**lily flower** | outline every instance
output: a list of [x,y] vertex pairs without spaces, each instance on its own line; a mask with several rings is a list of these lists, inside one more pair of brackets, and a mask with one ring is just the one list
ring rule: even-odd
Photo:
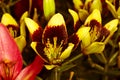
[[[24,18],[28,16],[28,12],[26,11],[21,17],[20,22],[19,20],[20,24],[20,26],[15,19],[8,13],[4,13],[1,19],[1,23],[5,25],[8,29],[10,33],[14,38],[20,50],[22,51],[26,45],[26,34],[25,27]],[[22,45],[20,44],[23,43]]]
[[37,56],[34,61],[33,63],[26,67],[22,70],[23,65],[22,61],[22,57],[20,51],[13,38],[9,33],[8,29],[2,24],[0,22],[0,56],[1,54],[0,59],[0,80],[34,80],[35,76],[40,72],[43,66],[43,60],[42,60]]
[[114,18],[119,19],[120,19],[120,5],[119,7],[120,3],[119,0],[112,0],[111,2],[107,0],[104,1],[107,3],[107,6],[109,10],[112,14]]
[[65,23],[63,16],[59,13],[58,13],[54,15],[53,15],[51,19],[50,19],[48,23],[45,27],[45,29],[42,29],[36,22],[29,18],[25,18],[25,22],[28,28],[28,29],[30,32],[32,40],[31,46],[34,50],[47,64],[44,66],[48,69],[52,69],[56,66],[59,66],[65,59],[69,57],[71,53],[76,47],[84,36],[86,35],[86,31],[87,33],[90,29],[89,27],[81,28],[75,33],[70,37],[68,37],[67,31]]
[[89,31],[87,35],[87,36],[82,39],[81,47],[84,54],[100,53],[102,53],[103,49],[104,51],[105,45],[107,42],[108,42],[110,38],[114,33],[117,29],[118,21],[118,19],[116,19],[112,20],[104,25],[104,26],[103,28],[102,24],[101,20],[102,22],[100,11],[97,9],[95,9],[87,18],[83,26],[85,27],[89,27],[87,26],[91,27],[90,33]]
[[85,20],[91,12],[95,9],[99,9],[102,14],[102,4],[101,0],[85,0],[84,2],[81,0],[73,0],[74,5],[75,9],[77,12],[81,21],[84,23]]

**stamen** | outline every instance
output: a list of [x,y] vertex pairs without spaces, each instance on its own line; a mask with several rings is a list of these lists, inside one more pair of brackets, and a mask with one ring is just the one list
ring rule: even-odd
[[58,37],[57,39],[57,37],[53,37],[53,43],[54,44],[50,43],[50,39],[48,37],[46,44],[45,43],[46,47],[44,49],[45,54],[49,60],[51,64],[56,64],[61,62],[62,60],[60,58],[61,53],[63,44],[64,42],[64,40],[62,40],[60,44],[57,44]]
[[14,67],[15,63],[11,62],[7,62],[6,64],[6,61],[1,62],[0,64],[3,68],[3,75],[1,75],[4,80],[12,80],[13,78]]
[[54,46],[54,50],[56,48],[57,44],[57,37],[53,37]]

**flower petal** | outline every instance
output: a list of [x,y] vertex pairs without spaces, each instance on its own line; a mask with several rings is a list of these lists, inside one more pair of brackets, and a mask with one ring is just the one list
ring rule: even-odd
[[88,46],[89,44],[90,46],[91,40],[90,32],[86,32],[86,34],[84,38],[82,40],[81,44],[81,48],[84,48]]
[[[27,43],[26,42],[26,41],[25,37],[21,35],[21,36],[14,38],[14,39],[16,42],[21,52],[22,52]],[[21,45],[21,43],[22,43],[22,44]]]
[[74,46],[74,44],[73,43],[69,43],[67,48],[63,51],[60,57],[60,59],[64,59],[63,60],[69,57],[71,53]]
[[114,4],[113,6],[112,3],[111,3],[107,0],[104,1],[107,3],[107,6],[110,11],[115,18],[118,18],[117,12],[116,12]]
[[44,61],[38,56],[36,56],[36,57],[32,64],[31,64],[23,69],[20,73],[15,80],[35,80],[35,78],[37,75],[42,69],[44,65]]
[[16,21],[9,13],[5,13],[5,15],[4,13],[1,19],[1,23],[5,25],[5,26],[12,25],[16,27],[18,27],[18,25]]
[[41,58],[42,59],[46,62],[48,62],[48,58],[47,58],[45,54],[44,56],[44,51],[43,50],[45,46],[41,43],[39,42],[33,42],[32,41],[31,46],[36,53],[36,54],[40,56]]
[[90,12],[91,12],[95,9],[101,10],[99,11],[102,12],[102,5],[101,0],[93,0],[93,1],[90,7]]
[[73,3],[76,10],[78,10],[83,7],[83,3],[82,0],[73,0]]
[[105,24],[104,28],[107,28],[105,29],[109,31],[109,35],[107,37],[104,41],[105,45],[111,37],[118,28],[117,25],[118,27],[119,20],[117,19],[113,19],[115,20],[112,20],[106,24]]
[[39,26],[36,22],[29,18],[25,18],[25,22],[30,33],[33,41],[41,42],[42,38],[42,31],[43,33],[42,27]]
[[66,43],[68,38],[67,30],[66,27],[65,22],[63,16],[59,13],[58,13],[54,15],[49,21],[47,25],[44,30],[42,37],[43,40],[41,41],[44,43],[46,43],[48,38],[50,39],[50,42],[53,42],[53,37],[57,37],[58,41],[56,42],[61,43],[59,42],[64,41],[64,43]]
[[45,68],[48,70],[50,70],[56,67],[56,65],[45,65]]
[[[13,78],[13,79],[18,75],[21,70],[22,66],[22,57],[17,45],[14,40],[11,36],[8,30],[4,25],[0,24],[0,56],[1,54],[0,59],[0,63],[9,64],[12,66],[11,71],[10,69],[10,74],[12,74]],[[4,68],[2,71],[1,69],[3,68],[0,68],[0,73],[3,72]],[[5,75],[0,74],[3,76]],[[1,65],[0,67],[2,67]]]
[[74,22],[74,26],[75,32],[77,31],[80,26],[80,22],[79,17],[77,13],[78,12],[73,11],[75,10],[69,9],[68,10],[69,12],[73,18]]
[[117,29],[117,27],[119,20],[117,19],[113,19],[115,20],[112,20],[106,24],[105,23],[105,28],[111,32],[109,33],[114,33]]
[[84,22],[89,15],[88,11],[83,9],[79,9],[79,10],[78,14],[81,21]]
[[92,44],[84,49],[83,48],[83,53],[88,55],[89,54],[98,53],[102,53],[103,49],[104,51],[105,45],[105,44],[101,42],[93,42]]
[[101,25],[101,14],[99,10],[98,9],[94,9],[92,13],[88,16],[84,24],[85,25],[90,25],[90,23],[93,19],[94,20],[100,23]]
[[87,34],[90,30],[90,27],[86,27],[82,26],[84,27],[80,27],[76,33],[76,34],[79,38],[79,40],[82,40]]

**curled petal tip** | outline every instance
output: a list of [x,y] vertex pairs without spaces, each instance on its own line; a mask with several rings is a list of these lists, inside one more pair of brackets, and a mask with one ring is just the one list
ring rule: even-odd
[[76,24],[78,20],[79,22],[79,18],[77,12],[76,12],[73,10],[72,9],[68,9],[69,13],[72,15],[74,22],[74,27]]
[[20,19],[20,24],[24,19],[24,18],[28,17],[28,11],[24,12]]
[[39,26],[36,22],[29,18],[25,18],[25,22],[27,26],[27,27],[31,34],[32,34],[37,30],[39,29]]

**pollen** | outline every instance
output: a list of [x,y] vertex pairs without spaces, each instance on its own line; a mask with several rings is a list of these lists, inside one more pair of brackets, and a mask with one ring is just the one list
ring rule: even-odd
[[57,37],[53,37],[53,43],[51,43],[49,37],[47,40],[46,45],[45,43],[44,53],[47,57],[48,58],[50,63],[52,64],[56,64],[62,62],[62,60],[60,58],[61,53],[63,44],[63,39],[60,44],[57,44],[57,40],[58,42]]

